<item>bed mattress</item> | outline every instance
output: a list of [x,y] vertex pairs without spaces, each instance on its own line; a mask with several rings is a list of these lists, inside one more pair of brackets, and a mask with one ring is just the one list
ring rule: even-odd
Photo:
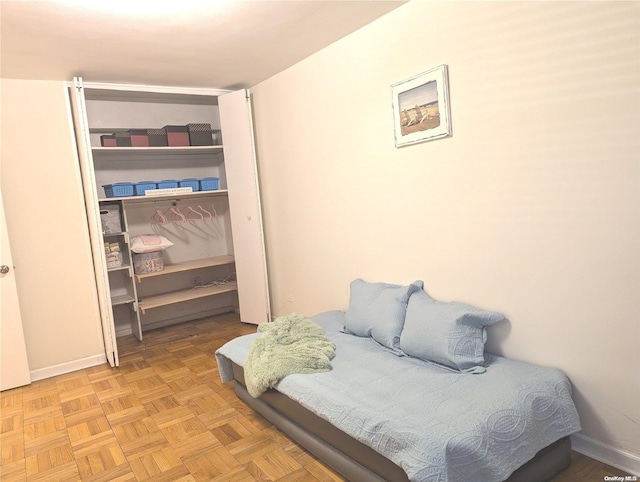
[[[337,345],[332,371],[320,374],[287,376],[275,387],[277,392],[355,441],[392,462],[410,481],[505,480],[545,448],[579,430],[579,421],[572,401],[570,384],[562,372],[488,355],[487,372],[479,375],[464,374],[409,357],[399,357],[383,349],[372,340],[342,333],[344,314],[335,310],[312,317]],[[241,367],[250,345],[257,335],[249,335],[230,341],[216,353],[223,382],[234,379],[233,366]],[[403,480],[399,474],[382,476],[381,480]],[[278,411],[286,415],[294,409],[289,406]],[[272,395],[265,393],[262,398],[268,400]],[[370,454],[364,456],[364,461],[372,458]],[[238,379],[240,392],[243,383]],[[240,378],[236,368],[236,379]]]

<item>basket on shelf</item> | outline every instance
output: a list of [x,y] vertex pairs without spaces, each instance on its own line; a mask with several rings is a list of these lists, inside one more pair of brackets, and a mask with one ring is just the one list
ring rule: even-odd
[[179,181],[179,187],[191,187],[194,192],[199,191],[200,187],[200,181],[197,179],[184,179]]
[[134,195],[134,187],[133,183],[120,182],[122,183],[116,183],[103,185],[106,197],[110,198],[115,197],[126,197]]
[[217,177],[208,177],[206,178],[201,178],[200,181],[200,190],[202,191],[217,190],[219,189],[219,178]]
[[171,147],[175,147],[190,146],[189,131],[188,126],[184,125],[168,125],[164,127],[167,137],[167,144]]
[[147,129],[148,141],[150,147],[164,147],[168,146],[167,135],[166,129],[162,128],[159,129],[154,128],[150,129]]
[[190,146],[208,146],[213,145],[212,129],[210,123],[191,123],[187,125],[189,134]]
[[131,142],[132,147],[149,147],[149,138],[148,134],[147,129],[130,129],[129,131]]
[[157,184],[158,189],[166,189],[177,188],[178,186],[178,181],[174,180],[161,180],[163,181],[158,181]]
[[102,135],[100,136],[101,144],[102,147],[116,147],[117,145],[116,138],[115,134],[108,134],[106,135]]
[[135,188],[135,195],[138,196],[143,196],[145,195],[145,191],[150,190],[156,190],[157,186],[156,182],[152,181],[144,181],[140,182],[136,182],[134,186]]

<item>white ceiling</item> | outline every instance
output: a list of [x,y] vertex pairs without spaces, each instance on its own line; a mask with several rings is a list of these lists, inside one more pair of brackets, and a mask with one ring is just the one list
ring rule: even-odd
[[119,82],[232,89],[252,86],[283,70],[401,5],[406,1],[359,0],[355,1],[300,0],[296,1],[245,0],[76,0],[42,1],[0,0],[1,74],[3,78],[55,80],[69,80],[78,74],[90,81]]

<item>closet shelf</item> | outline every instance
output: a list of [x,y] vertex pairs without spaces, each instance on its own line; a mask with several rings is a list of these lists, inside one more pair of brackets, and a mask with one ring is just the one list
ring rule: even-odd
[[146,278],[158,276],[162,276],[170,274],[188,271],[203,268],[232,264],[236,261],[232,255],[221,256],[192,260],[180,263],[165,265],[163,270],[161,271],[135,275],[138,282]]
[[100,202],[111,201],[122,201],[126,204],[133,204],[137,203],[159,201],[175,199],[197,198],[215,196],[225,196],[228,194],[228,190],[224,189],[219,190],[199,191],[188,193],[163,195],[157,196],[134,196],[124,197],[102,198],[99,199]]
[[132,157],[151,154],[155,156],[165,154],[175,156],[199,154],[215,154],[220,153],[224,150],[222,145],[211,145],[207,146],[169,146],[147,147],[91,147],[93,155],[103,159],[113,158],[114,159],[120,159],[124,156]]
[[[93,134],[112,134],[116,132],[125,132],[129,131],[133,129],[147,129],[146,127],[136,126],[130,126],[126,127],[119,126],[115,127],[89,127],[89,132]],[[218,133],[222,130],[218,128],[212,128],[212,132],[218,132]]]
[[234,291],[238,290],[236,282],[228,282],[220,285],[205,287],[201,287],[172,292],[160,295],[153,296],[139,300],[138,304],[143,314],[147,310],[154,308],[196,299]]
[[128,304],[129,303],[133,303],[135,300],[132,296],[128,295],[120,295],[118,296],[112,296],[111,298],[111,302],[112,306]]
[[112,268],[108,268],[107,271],[110,272],[118,271],[123,270],[128,270],[130,267],[131,266],[127,263],[123,263],[123,264],[117,267]]

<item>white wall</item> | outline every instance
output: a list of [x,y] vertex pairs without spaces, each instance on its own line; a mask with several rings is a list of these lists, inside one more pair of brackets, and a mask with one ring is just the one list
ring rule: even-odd
[[[295,310],[310,314],[329,309],[346,309],[351,279],[405,283],[423,278],[427,292],[439,299],[463,301],[506,313],[508,319],[490,332],[489,349],[513,358],[564,369],[574,385],[574,395],[581,417],[584,436],[640,462],[640,174],[640,2],[411,2],[291,68],[254,87],[253,96],[274,314],[279,315]],[[390,85],[441,64],[449,65],[453,137],[398,149],[394,148]]]
[[104,352],[80,176],[68,114],[68,105],[63,82],[10,80],[2,79],[1,97],[2,142],[2,185],[8,229],[11,244],[29,364],[33,377],[42,378],[58,365],[66,365],[65,371],[104,360]]

